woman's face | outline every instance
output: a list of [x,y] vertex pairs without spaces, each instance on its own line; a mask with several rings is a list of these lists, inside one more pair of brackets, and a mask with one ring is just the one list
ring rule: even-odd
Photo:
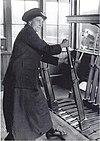
[[44,21],[42,17],[40,16],[36,17],[35,18],[31,20],[31,24],[32,28],[37,32],[41,32],[40,31],[43,25],[43,21]]

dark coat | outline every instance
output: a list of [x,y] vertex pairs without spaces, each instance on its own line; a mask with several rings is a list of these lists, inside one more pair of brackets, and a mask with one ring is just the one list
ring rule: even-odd
[[7,131],[13,133],[15,139],[18,140],[18,139],[23,140],[29,140],[34,139],[44,134],[45,133],[53,126],[48,108],[47,102],[43,93],[41,90],[39,83],[39,74],[38,69],[40,66],[40,62],[41,60],[46,62],[49,63],[57,65],[58,59],[59,58],[53,57],[52,56],[52,55],[61,53],[61,49],[60,45],[48,45],[44,40],[40,39],[36,32],[29,25],[25,25],[25,26],[18,35],[15,41],[13,49],[12,54],[7,71],[6,72],[5,77],[3,82],[4,86],[4,93],[3,104],[4,114],[6,125]]

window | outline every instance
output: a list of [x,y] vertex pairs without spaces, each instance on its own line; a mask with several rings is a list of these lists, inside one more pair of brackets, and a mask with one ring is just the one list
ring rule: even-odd
[[63,39],[67,37],[68,37],[69,31],[69,24],[67,24],[66,20],[66,16],[69,15],[70,11],[70,4],[68,0],[47,0],[46,3],[46,14],[47,18],[46,23],[46,28],[45,30],[46,32],[44,37],[47,42],[50,43],[60,43],[62,40]]
[[[66,21],[66,16],[69,15],[70,11],[70,4],[69,0],[47,0],[42,3],[45,5],[46,5],[46,9],[45,14],[46,12],[47,19],[45,23],[43,35],[43,38],[49,43],[60,43],[62,39],[68,37],[69,31],[69,25]],[[10,51],[11,46],[12,47],[16,37],[19,32],[24,26],[25,23],[21,19],[24,12],[32,8],[38,7],[40,1],[36,0],[5,0],[7,5],[8,6],[4,5],[5,7],[10,6],[9,14],[4,15],[4,18],[8,20],[5,16],[9,15],[11,19],[9,19],[9,25],[11,26],[7,27],[8,29],[9,27],[9,32],[8,30],[7,28],[8,33],[7,31],[7,49],[8,47]],[[0,0],[0,4],[1,6],[0,10],[0,14],[2,14],[2,16],[0,18],[0,30],[1,34],[3,34],[3,0]],[[8,34],[12,34],[11,38],[10,36],[9,38]],[[9,2],[11,1],[11,7],[9,3]],[[52,11],[51,9],[52,6]]]
[[22,16],[24,13],[26,11],[32,8],[38,7],[38,0],[11,0],[12,7],[11,5],[12,9],[12,46],[13,44],[15,39],[20,30],[23,28],[24,24],[24,22],[22,20]]

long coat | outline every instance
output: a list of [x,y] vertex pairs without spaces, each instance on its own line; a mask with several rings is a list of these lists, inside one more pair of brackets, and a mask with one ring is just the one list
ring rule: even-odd
[[[61,53],[61,49],[60,45],[56,44],[57,45],[49,45],[43,40],[39,38],[39,37],[32,27],[28,25],[24,25],[26,26],[21,30],[16,39],[14,45],[10,61],[4,79],[3,83],[4,85],[4,89],[3,108],[6,126],[8,132],[12,132],[13,135],[15,140],[33,140],[39,137],[48,131],[53,126],[48,108],[47,102],[39,84],[39,74],[38,69],[40,66],[40,61],[43,61],[51,63],[56,65],[58,61],[58,58],[53,58],[52,55]],[[50,58],[47,57],[49,56]]]

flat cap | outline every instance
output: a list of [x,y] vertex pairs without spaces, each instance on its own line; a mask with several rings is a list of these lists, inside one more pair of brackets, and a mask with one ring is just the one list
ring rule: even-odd
[[47,18],[41,10],[42,9],[36,8],[32,8],[34,9],[31,9],[27,11],[23,14],[22,19],[23,21],[27,22],[31,20],[36,17],[40,16],[45,20]]

